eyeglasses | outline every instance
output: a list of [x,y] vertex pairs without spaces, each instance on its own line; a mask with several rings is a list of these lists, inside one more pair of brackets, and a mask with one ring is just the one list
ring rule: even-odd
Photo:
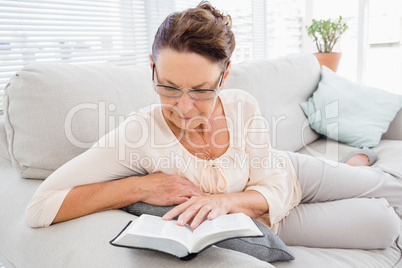
[[163,85],[159,84],[155,82],[154,75],[156,71],[155,66],[155,64],[153,64],[152,76],[152,80],[154,85],[154,89],[158,94],[166,97],[177,98],[181,97],[183,93],[183,92],[187,92],[189,94],[190,98],[197,100],[206,100],[215,99],[219,95],[221,88],[223,80],[224,74],[226,72],[222,72],[219,84],[217,89],[184,89]]

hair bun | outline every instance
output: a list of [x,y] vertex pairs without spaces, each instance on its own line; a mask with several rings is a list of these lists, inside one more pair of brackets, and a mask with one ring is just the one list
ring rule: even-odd
[[221,12],[212,6],[210,2],[208,1],[201,1],[197,7],[198,8],[203,9],[208,11],[216,18],[225,22],[225,25],[231,27],[232,25],[232,20],[230,16],[231,15],[225,15]]

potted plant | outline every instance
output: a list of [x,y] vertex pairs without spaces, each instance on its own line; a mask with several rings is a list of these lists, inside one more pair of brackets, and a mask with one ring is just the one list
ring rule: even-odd
[[317,20],[313,19],[311,25],[306,27],[308,35],[312,37],[315,43],[318,50],[318,53],[315,54],[320,64],[320,65],[324,65],[336,72],[338,67],[339,61],[343,53],[337,53],[331,52],[334,46],[340,37],[348,28],[347,24],[342,22],[342,16],[339,16],[339,20],[334,22],[330,19],[326,20]]

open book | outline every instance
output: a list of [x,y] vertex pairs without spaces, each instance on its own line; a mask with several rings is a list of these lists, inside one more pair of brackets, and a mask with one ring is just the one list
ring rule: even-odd
[[145,248],[165,252],[181,258],[189,257],[211,245],[220,241],[230,238],[252,236],[263,236],[263,234],[254,223],[251,218],[242,213],[238,213],[219,216],[213,220],[205,220],[200,226],[193,230],[188,225],[182,226],[177,225],[175,220],[165,222],[161,217],[144,214],[140,216],[137,220],[131,222],[123,229],[119,235],[110,242],[113,245],[118,246],[138,248]]

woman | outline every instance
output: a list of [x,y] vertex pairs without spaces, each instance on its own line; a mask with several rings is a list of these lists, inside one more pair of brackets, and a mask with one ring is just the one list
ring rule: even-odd
[[[400,202],[395,189],[401,189],[401,180],[377,169],[356,167],[341,164],[336,168],[332,168],[321,161],[312,157],[276,151],[270,147],[268,134],[256,100],[246,92],[239,90],[223,90],[231,68],[230,59],[235,46],[230,17],[223,15],[205,1],[196,8],[169,15],[158,29],[150,57],[154,86],[162,104],[130,115],[124,123],[104,137],[89,150],[59,168],[40,186],[29,204],[26,212],[28,223],[33,227],[42,227],[104,210],[121,208],[140,201],[159,206],[179,205],[164,216],[167,221],[178,215],[178,224],[196,228],[205,219],[213,219],[222,214],[241,212],[260,220],[276,232],[289,244],[308,245],[313,240],[304,236],[327,234],[329,229],[343,224],[346,219],[339,220],[338,215],[345,208],[365,221],[369,221],[368,230],[383,230],[379,239],[366,238],[366,234],[355,234],[354,226],[363,220],[349,220],[341,233],[353,236],[357,242],[345,243],[344,239],[335,237],[334,241],[313,241],[315,246],[363,247],[368,248],[388,247],[399,232],[399,220],[385,199],[367,199],[371,197],[384,197],[394,206],[398,208]],[[321,219],[318,207],[297,205],[301,202],[321,202],[330,201],[325,219]],[[312,216],[318,223],[318,227],[310,228]]]

